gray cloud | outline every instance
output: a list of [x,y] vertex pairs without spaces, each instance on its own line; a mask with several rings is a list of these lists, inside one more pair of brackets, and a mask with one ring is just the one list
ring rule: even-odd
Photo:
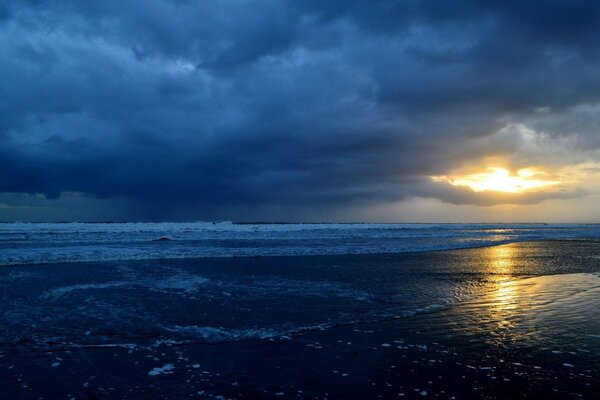
[[[432,183],[429,177],[491,157],[503,157],[517,167],[544,163],[550,167],[593,160],[600,145],[596,123],[590,113],[599,101],[600,3],[588,1],[555,2],[465,1],[451,4],[429,1],[334,1],[330,2],[240,1],[199,2],[166,0],[147,3],[120,1],[89,2],[63,1],[8,3],[0,7],[0,192],[43,194],[52,200],[69,191],[103,199],[125,199],[147,215],[163,218],[164,204],[172,204],[189,213],[177,218],[196,218],[199,207],[208,219],[214,207],[305,207],[320,211],[342,206],[396,201],[417,196],[433,197],[455,204],[531,203],[547,199],[581,195],[582,191],[552,192],[520,197],[480,195]],[[548,159],[534,148],[523,150],[522,138],[508,132],[507,127],[519,122],[546,134],[545,153],[559,137],[554,158]],[[560,156],[565,136],[578,152],[567,159]]]

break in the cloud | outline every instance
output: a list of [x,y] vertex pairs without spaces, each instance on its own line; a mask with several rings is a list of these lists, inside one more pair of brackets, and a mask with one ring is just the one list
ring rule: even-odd
[[[534,204],[544,201],[575,201],[598,190],[591,181],[600,152],[597,115],[600,107],[600,3],[593,1],[548,2],[486,1],[262,1],[226,0],[207,3],[181,0],[143,2],[117,1],[88,2],[58,1],[0,3],[0,194],[0,218],[155,219],[327,219],[346,218],[349,209],[369,219],[368,209],[379,209],[421,197],[456,205]],[[534,167],[562,180],[563,184],[526,194],[478,192],[431,178],[479,171],[494,167],[517,169]]]

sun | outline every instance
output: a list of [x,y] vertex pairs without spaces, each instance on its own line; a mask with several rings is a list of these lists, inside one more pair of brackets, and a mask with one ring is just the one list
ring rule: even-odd
[[518,170],[515,174],[511,174],[508,169],[496,167],[485,172],[459,176],[435,176],[431,178],[437,182],[446,182],[456,186],[463,186],[471,188],[475,192],[491,191],[511,193],[519,193],[560,184],[560,181],[552,180],[548,180],[540,178],[540,172],[533,169],[527,168]]

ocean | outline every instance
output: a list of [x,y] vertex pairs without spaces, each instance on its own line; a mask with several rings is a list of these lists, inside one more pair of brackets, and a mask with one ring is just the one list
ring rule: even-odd
[[286,255],[291,256],[306,255],[395,253],[400,252],[442,250],[477,247],[532,240],[600,237],[600,224],[237,224],[229,222],[195,222],[191,223],[0,223],[0,265],[12,265],[99,261],[168,259],[183,258],[260,256]]
[[330,399],[401,398],[598,398],[600,394],[600,225],[481,224],[244,224],[199,222],[147,224],[0,224],[0,390],[4,398],[33,399],[71,398]]

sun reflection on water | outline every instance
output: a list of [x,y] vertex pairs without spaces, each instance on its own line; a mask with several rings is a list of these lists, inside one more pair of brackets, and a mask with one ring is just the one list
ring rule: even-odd
[[563,340],[567,336],[580,340],[597,328],[590,328],[590,320],[598,320],[593,317],[594,310],[598,310],[597,303],[600,292],[600,284],[597,278],[589,274],[576,273],[545,275],[524,273],[536,265],[543,269],[544,259],[531,252],[531,246],[517,243],[493,247],[483,248],[473,253],[484,267],[481,283],[473,292],[474,296],[460,307],[459,325],[462,333],[472,337],[483,338],[488,342],[498,347],[520,346],[543,341],[549,346],[561,347],[570,344]]
[[[517,246],[511,244],[502,246],[490,247],[485,254],[488,259],[490,273],[494,275],[495,282],[495,286],[491,291],[486,301],[487,306],[487,319],[492,322],[502,331],[511,329],[515,327],[514,315],[518,307],[519,288],[512,275],[515,271],[518,250]],[[508,332],[497,332],[500,334],[505,334]]]
[[490,247],[487,253],[488,258],[488,262],[492,269],[491,273],[505,275],[513,273],[514,271],[516,252],[514,245],[504,245],[500,246]]

